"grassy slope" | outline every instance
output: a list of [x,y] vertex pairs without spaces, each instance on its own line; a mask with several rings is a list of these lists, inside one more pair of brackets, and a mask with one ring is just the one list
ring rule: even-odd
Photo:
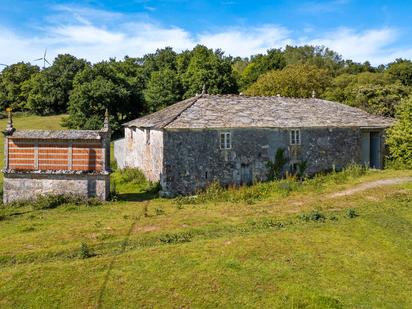
[[[141,202],[115,202],[93,207],[67,205],[51,210],[33,210],[29,207],[5,210],[6,218],[0,222],[0,308],[28,307],[32,308],[141,307],[242,307],[339,308],[343,307],[374,308],[378,307],[407,308],[412,302],[412,267],[409,260],[412,255],[412,184],[406,184],[373,189],[347,197],[329,198],[328,193],[350,187],[359,182],[395,176],[412,176],[412,171],[369,172],[364,176],[342,182],[327,182],[319,189],[311,187],[287,195],[275,194],[264,200],[251,203],[210,202],[196,205],[182,205],[174,200],[154,199]],[[327,217],[324,222],[301,220],[297,215],[317,209]],[[79,248],[83,241],[92,248],[96,256],[83,260],[78,258]],[[348,207],[355,208],[359,216],[351,219],[346,216]],[[123,193],[130,193],[131,186],[118,188]]]

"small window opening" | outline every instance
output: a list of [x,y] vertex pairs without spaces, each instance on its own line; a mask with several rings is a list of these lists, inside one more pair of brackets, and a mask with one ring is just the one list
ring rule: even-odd
[[220,148],[223,149],[231,149],[231,133],[229,132],[221,132],[220,135]]
[[290,144],[293,145],[300,145],[301,141],[300,134],[300,130],[298,129],[294,129],[290,131]]
[[206,170],[205,175],[205,179],[208,179],[208,172]]

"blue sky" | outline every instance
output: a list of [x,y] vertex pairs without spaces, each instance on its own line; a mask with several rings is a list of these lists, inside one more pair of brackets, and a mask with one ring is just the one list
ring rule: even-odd
[[299,45],[306,44],[325,45],[340,53],[343,57],[361,62],[368,60],[375,64],[387,63],[397,58],[412,58],[412,1],[364,1],[344,0],[322,1],[248,1],[226,0],[203,1],[169,0],[157,1],[145,0],[123,1],[108,0],[72,1],[12,1],[0,0],[0,63],[10,64],[19,61],[30,61],[41,56],[45,48],[49,49],[47,58],[51,59],[59,53],[70,53],[94,62],[113,57],[120,59],[126,55],[133,56],[140,56],[166,46],[171,46],[178,51],[191,48],[200,43],[212,48],[221,48],[228,54],[235,56],[245,56],[265,52],[268,48],[283,47],[287,44]]

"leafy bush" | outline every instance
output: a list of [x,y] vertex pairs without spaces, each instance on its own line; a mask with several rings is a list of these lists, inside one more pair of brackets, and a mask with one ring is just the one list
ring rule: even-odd
[[268,161],[267,165],[268,169],[268,180],[272,180],[279,179],[281,178],[284,165],[288,162],[288,158],[285,155],[285,149],[283,148],[278,148],[276,152],[274,161]]
[[146,183],[146,178],[142,171],[140,169],[136,168],[126,168],[118,171],[119,175],[119,181],[124,184],[124,183],[128,183],[139,184]]
[[350,218],[354,218],[358,216],[358,215],[355,209],[351,208],[349,209],[348,209],[346,213],[346,217]]
[[163,243],[172,244],[177,243],[181,243],[190,242],[192,238],[192,236],[190,233],[186,232],[181,232],[183,233],[178,233],[166,234],[160,237],[160,241]]
[[81,243],[81,245],[79,251],[79,258],[84,259],[91,257],[92,255],[91,251],[89,247],[86,243]]
[[310,221],[320,222],[324,222],[326,218],[325,215],[320,212],[316,210],[309,213],[305,214],[298,215],[300,216],[298,217],[302,220],[307,222]]
[[164,209],[160,208],[155,208],[155,212],[157,216],[165,214],[165,213]]
[[412,95],[410,98],[402,101],[396,109],[397,121],[393,127],[388,130],[388,134],[387,143],[389,145],[390,155],[391,160],[395,161],[395,166],[401,168],[412,168]]

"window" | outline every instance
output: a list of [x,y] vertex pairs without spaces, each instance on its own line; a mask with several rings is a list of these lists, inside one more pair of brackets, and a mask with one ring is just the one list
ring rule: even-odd
[[231,149],[231,133],[229,132],[221,132],[220,135],[220,148],[223,149]]
[[300,130],[298,129],[292,129],[290,132],[290,144],[293,145],[300,145],[301,141],[300,136]]

